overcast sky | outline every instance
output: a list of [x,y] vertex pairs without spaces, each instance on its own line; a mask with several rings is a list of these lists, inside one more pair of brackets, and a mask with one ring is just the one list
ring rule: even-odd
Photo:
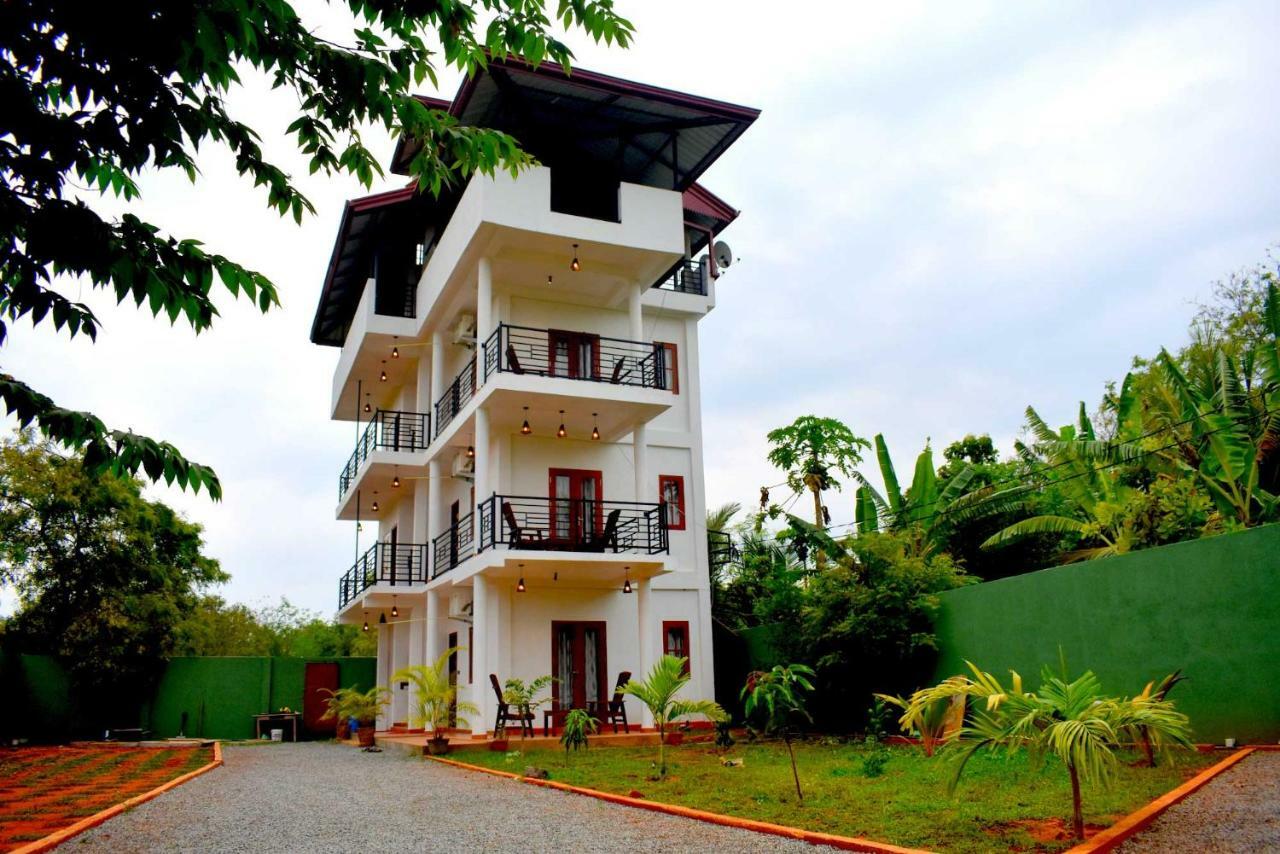
[[[861,436],[884,432],[901,473],[931,436],[936,449],[969,432],[988,432],[1007,453],[1030,403],[1054,424],[1069,420],[1079,399],[1095,404],[1105,381],[1122,377],[1131,357],[1183,342],[1192,301],[1207,296],[1212,280],[1261,260],[1280,237],[1277,179],[1280,6],[1273,2],[1076,4],[1050,3],[829,3],[790,8],[743,3],[616,0],[638,28],[637,44],[629,51],[605,50],[570,36],[582,67],[761,108],[763,116],[702,180],[744,214],[725,235],[740,259],[718,283],[719,306],[700,326],[708,502],[755,501],[759,487],[782,479],[765,461],[765,432],[803,413],[840,418]],[[268,274],[280,287],[284,307],[265,316],[221,296],[222,320],[200,337],[70,285],[66,291],[93,304],[104,324],[97,344],[14,323],[0,365],[70,407],[94,410],[111,424],[171,440],[191,458],[215,466],[225,487],[222,503],[161,487],[151,491],[206,527],[207,549],[234,578],[220,593],[257,606],[282,597],[325,614],[334,612],[336,581],[355,556],[353,524],[333,521],[338,474],[353,446],[353,426],[326,418],[337,349],[312,346],[308,332],[344,200],[365,193],[353,180],[309,176],[281,134],[294,115],[290,99],[247,75],[251,88],[232,99],[236,115],[261,129],[267,150],[293,171],[318,212],[299,227],[264,210],[264,195],[234,174],[228,158],[210,148],[197,187],[177,174],[149,175],[139,211],[154,222]],[[336,14],[321,4],[301,2],[302,14],[337,37]],[[852,519],[852,491],[828,498],[835,522]],[[389,157],[391,138],[372,133],[373,150]],[[453,97],[459,77],[443,74],[441,97]]]

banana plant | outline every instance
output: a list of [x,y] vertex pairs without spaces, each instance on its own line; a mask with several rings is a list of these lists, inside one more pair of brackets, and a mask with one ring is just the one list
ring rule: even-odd
[[[1031,446],[1015,441],[1015,451],[1027,469],[1033,486],[1053,486],[1074,506],[1077,515],[1043,514],[1023,519],[995,533],[982,544],[983,549],[996,548],[1027,536],[1039,534],[1076,534],[1083,540],[1099,543],[1065,553],[1064,561],[1098,558],[1128,552],[1136,540],[1131,518],[1123,511],[1134,490],[1123,483],[1112,463],[1135,462],[1143,456],[1140,446],[1134,442],[1100,440],[1082,401],[1075,425],[1066,425],[1055,432],[1030,405],[1026,411],[1027,425],[1035,440]],[[1008,506],[1027,505],[1034,491],[1024,484],[994,494],[990,500]]]
[[881,530],[917,533],[913,539],[917,553],[925,554],[944,545],[947,533],[955,523],[996,510],[979,499],[990,497],[989,491],[968,490],[977,472],[967,463],[939,489],[930,443],[917,458],[909,491],[905,494],[901,491],[898,478],[883,435],[878,433],[873,440],[884,490],[882,495],[859,470],[852,475],[861,484],[855,495],[855,518],[858,534],[866,534]]

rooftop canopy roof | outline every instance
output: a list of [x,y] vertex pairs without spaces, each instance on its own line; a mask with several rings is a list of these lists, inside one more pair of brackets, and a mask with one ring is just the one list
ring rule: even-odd
[[[566,71],[555,63],[544,63],[536,68],[518,60],[494,60],[465,81],[448,109],[462,124],[499,129],[512,135],[533,155],[549,165],[564,156],[582,157],[616,166],[621,181],[684,191],[758,118],[758,110],[620,79],[581,69]],[[412,140],[400,141],[391,168],[402,174],[416,147]],[[430,106],[442,106],[442,102],[425,101]]]

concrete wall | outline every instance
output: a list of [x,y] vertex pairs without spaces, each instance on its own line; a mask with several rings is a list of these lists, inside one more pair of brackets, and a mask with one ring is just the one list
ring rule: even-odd
[[936,673],[937,680],[964,671],[965,658],[1001,677],[1014,668],[1034,685],[1043,664],[1057,665],[1060,648],[1072,673],[1092,669],[1110,694],[1129,695],[1180,667],[1189,679],[1175,688],[1170,698],[1191,718],[1197,740],[1218,742],[1229,735],[1243,742],[1276,743],[1280,735],[1280,524],[1247,531],[1142,551],[1119,557],[1049,569],[944,593],[937,628],[941,656]]

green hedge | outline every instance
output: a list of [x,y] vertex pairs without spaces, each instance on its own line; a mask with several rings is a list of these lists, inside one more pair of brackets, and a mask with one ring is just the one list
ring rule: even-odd
[[[149,702],[140,702],[137,720],[160,738],[179,735],[226,739],[252,738],[253,730],[252,715],[285,707],[302,710],[305,667],[310,661],[336,661],[339,666],[339,685],[368,689],[376,679],[376,659],[367,657],[319,659],[254,657],[201,657],[171,659]],[[18,698],[19,702],[7,708],[0,730],[5,737],[22,737],[45,741],[57,741],[72,737],[97,735],[84,722],[89,716],[75,706],[64,671],[55,659],[46,656],[6,655],[0,658],[0,695]]]
[[1243,743],[1276,743],[1280,736],[1280,553],[1280,524],[1088,562],[1063,566],[943,593],[936,631],[941,652],[936,679],[964,672],[966,659],[1001,677],[1014,668],[1034,685],[1043,665],[1057,665],[1060,649],[1072,673],[1092,669],[1110,694],[1134,695],[1146,684],[1180,667],[1188,678],[1170,696],[1191,718],[1198,741],[1217,742],[1230,735]]

